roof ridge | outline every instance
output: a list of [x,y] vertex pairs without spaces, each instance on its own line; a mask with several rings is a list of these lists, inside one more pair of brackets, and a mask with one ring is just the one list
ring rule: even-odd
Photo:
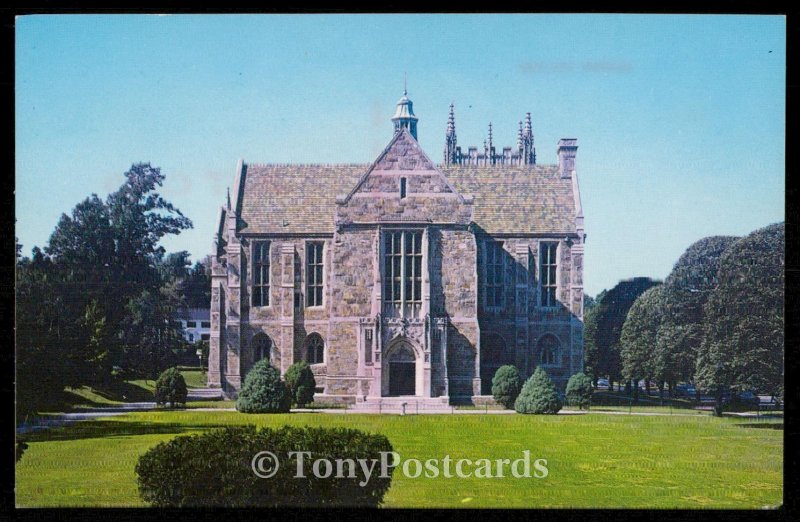
[[506,169],[533,170],[537,168],[558,168],[558,164],[539,164],[539,163],[531,165],[506,165],[502,164],[494,165],[484,165],[462,164],[450,164],[440,163],[435,165],[439,168],[450,169],[490,169],[501,170]]
[[368,167],[371,163],[257,163],[249,162],[247,166],[254,167],[324,167],[328,168],[339,167]]

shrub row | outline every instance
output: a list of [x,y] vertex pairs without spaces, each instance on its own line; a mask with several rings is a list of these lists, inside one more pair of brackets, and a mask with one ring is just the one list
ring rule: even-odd
[[[562,402],[554,385],[545,372],[541,367],[537,367],[534,373],[524,384],[517,368],[512,365],[504,365],[497,370],[492,380],[492,394],[496,401],[507,409],[515,409],[518,413],[555,414],[562,408]],[[570,377],[566,390],[566,399],[569,404],[578,406],[582,409],[589,406],[591,400],[592,390],[591,379],[581,372]]]

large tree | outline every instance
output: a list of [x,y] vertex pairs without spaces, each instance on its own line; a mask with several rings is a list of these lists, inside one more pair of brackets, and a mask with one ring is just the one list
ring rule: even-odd
[[[109,375],[111,365],[122,356],[123,347],[131,348],[132,331],[140,327],[130,321],[131,307],[143,302],[143,292],[160,302],[152,304],[158,309],[158,314],[139,313],[141,317],[164,318],[169,310],[162,292],[163,278],[158,266],[165,253],[159,242],[165,235],[177,233],[192,226],[191,221],[157,192],[165,179],[159,169],[140,162],[125,173],[126,182],[104,201],[94,194],[78,204],[71,213],[62,215],[43,252],[35,247],[33,259],[22,258],[17,261],[17,324],[18,392],[44,378],[51,385],[38,391],[40,395],[59,390],[66,384],[84,384]],[[148,347],[140,346],[142,353],[147,353]]]
[[660,332],[658,350],[661,355],[661,373],[665,380],[669,382],[672,391],[677,381],[690,381],[693,377],[697,352],[702,341],[705,318],[704,307],[710,294],[717,285],[720,259],[725,250],[738,238],[731,236],[710,236],[702,239],[690,245],[677,261],[664,284],[664,323]]
[[730,389],[737,391],[751,390],[783,397],[785,242],[785,223],[778,223],[755,231],[732,244],[720,257],[718,277],[719,283],[705,305],[706,320],[703,341],[697,357],[696,379],[699,386],[715,392],[717,397],[716,413],[721,414],[723,393]]
[[621,350],[622,374],[625,379],[637,381],[644,379],[648,381],[656,380],[660,390],[663,390],[662,381],[657,374],[657,338],[664,314],[664,285],[658,285],[647,290],[638,297],[629,310],[621,332]]
[[596,306],[587,315],[585,321],[585,369],[595,378],[606,376],[613,382],[620,379],[622,371],[620,356],[620,339],[622,328],[630,308],[634,302],[644,291],[660,283],[642,276],[628,280],[622,281],[609,291],[602,293],[598,297]]

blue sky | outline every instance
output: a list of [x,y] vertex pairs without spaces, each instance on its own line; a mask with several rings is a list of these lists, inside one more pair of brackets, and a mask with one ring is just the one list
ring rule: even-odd
[[104,196],[118,187],[131,163],[147,160],[167,174],[163,194],[194,221],[195,228],[163,242],[168,251],[189,250],[197,260],[209,252],[217,210],[233,180],[236,162],[370,163],[391,138],[390,116],[402,91],[404,72],[419,121],[419,142],[434,160],[440,162],[449,103],[455,103],[459,145],[481,145],[491,120],[497,146],[515,145],[517,123],[529,110],[532,114],[538,163],[555,163],[558,138],[578,138],[577,166],[587,227],[585,286],[590,296],[631,276],[665,277],[686,246],[707,235],[741,234],[784,219],[785,79],[785,18],[777,16],[687,15],[318,15],[57,15],[17,17],[16,54],[16,232],[27,256],[34,245],[44,246],[60,215],[93,192]]

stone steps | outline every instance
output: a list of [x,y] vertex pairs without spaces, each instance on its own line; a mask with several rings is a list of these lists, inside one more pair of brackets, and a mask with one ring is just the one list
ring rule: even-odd
[[187,400],[196,401],[202,401],[221,400],[223,397],[222,388],[189,388],[188,393]]

